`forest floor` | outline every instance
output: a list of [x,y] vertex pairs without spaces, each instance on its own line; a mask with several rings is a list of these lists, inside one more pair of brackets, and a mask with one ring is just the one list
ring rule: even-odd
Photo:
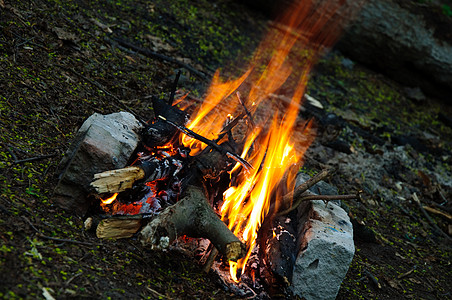
[[[84,219],[61,209],[52,202],[52,192],[57,183],[57,167],[81,124],[93,113],[107,114],[129,109],[145,119],[152,117],[152,107],[147,95],[168,96],[176,73],[181,70],[180,87],[201,99],[214,71],[219,68],[237,76],[259,43],[268,24],[264,17],[235,2],[225,0],[203,1],[66,1],[52,0],[8,1],[0,0],[0,182],[0,296],[9,299],[64,298],[129,299],[229,299],[237,297],[225,290],[213,273],[205,274],[195,259],[174,250],[161,252],[143,248],[135,238],[103,241],[83,229]],[[321,58],[310,79],[306,92],[321,102],[324,109],[307,109],[309,116],[317,118],[318,138],[306,155],[305,173],[317,172],[326,166],[334,166],[338,170],[328,181],[344,194],[362,190],[362,200],[344,202],[355,223],[355,256],[339,292],[338,299],[452,299],[451,235],[452,183],[452,149],[451,107],[398,84],[373,71],[354,63],[339,53],[333,52]],[[182,65],[139,54],[118,44],[119,39],[181,61],[206,75],[199,76]],[[412,194],[417,194],[423,205],[445,214],[429,213],[439,230],[422,213]]]

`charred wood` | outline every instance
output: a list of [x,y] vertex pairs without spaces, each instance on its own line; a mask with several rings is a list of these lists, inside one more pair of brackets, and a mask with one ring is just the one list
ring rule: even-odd
[[[214,151],[209,152],[204,152],[199,155],[195,157],[195,162],[196,168],[200,171],[200,175],[201,175],[203,179],[208,179],[216,178],[226,171],[230,169],[236,161],[230,159],[226,156],[222,155],[220,152]],[[226,142],[220,145],[227,151],[232,151],[232,147]]]
[[273,224],[272,232],[266,232],[269,236],[265,242],[265,255],[264,259],[265,263],[265,268],[261,268],[262,275],[272,297],[273,296],[285,293],[285,289],[289,286],[292,281],[292,273],[296,257],[296,223],[295,218],[290,218],[285,216],[275,217]]
[[171,141],[178,132],[178,129],[171,125],[166,122],[162,121],[158,116],[162,116],[166,119],[179,126],[182,126],[186,124],[188,120],[188,115],[184,112],[160,99],[156,97],[152,97],[152,100],[154,112],[156,118],[153,123],[147,126],[146,127],[143,132],[143,141],[148,147],[153,148],[158,146],[162,146],[166,144]]

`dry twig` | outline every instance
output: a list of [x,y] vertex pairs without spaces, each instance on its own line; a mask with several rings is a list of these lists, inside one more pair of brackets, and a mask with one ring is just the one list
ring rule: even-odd
[[441,230],[427,212],[424,208],[421,202],[416,193],[413,193],[412,197],[413,199],[416,203],[421,211],[437,233],[438,233],[448,240],[450,242],[452,242],[452,238]]

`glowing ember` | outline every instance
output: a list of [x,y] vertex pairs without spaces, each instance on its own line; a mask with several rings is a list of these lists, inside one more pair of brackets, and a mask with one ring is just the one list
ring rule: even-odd
[[[247,128],[243,142],[244,148],[241,156],[253,165],[253,169],[248,172],[244,170],[237,172],[241,167],[237,164],[231,172],[237,176],[236,184],[224,192],[224,202],[221,208],[222,218],[233,232],[246,243],[248,251],[246,257],[237,262],[230,262],[232,280],[237,281],[237,269],[241,269],[243,274],[247,262],[255,245],[258,231],[265,217],[276,211],[283,192],[293,189],[293,186],[282,186],[281,182],[284,176],[291,185],[298,169],[297,164],[314,138],[314,132],[311,122],[304,123],[297,120],[301,101],[303,97],[310,70],[324,48],[329,47],[337,40],[345,16],[333,18],[341,3],[321,2],[314,6],[303,1],[282,18],[283,28],[273,29],[259,47],[248,71],[236,80],[221,82],[218,71],[214,76],[205,100],[188,126],[192,130],[210,139],[214,139],[231,116],[237,116],[243,113],[243,104],[253,115],[253,128]],[[283,84],[296,82],[290,103],[286,105],[272,101],[270,96],[281,88]],[[192,149],[191,155],[195,155],[207,145],[183,135],[182,142]],[[292,52],[304,53],[301,67],[291,65],[288,58]],[[239,99],[233,96],[240,88],[240,93],[244,95],[245,84],[251,87],[246,95]],[[273,212],[268,212],[272,203],[275,208]],[[261,72],[256,71],[266,64],[266,68]],[[266,53],[270,53],[270,59],[266,59]],[[297,70],[299,74],[294,74],[292,70]]]
[[119,193],[114,193],[112,196],[106,199],[101,199],[102,205],[108,205],[112,203],[116,198],[118,194]]

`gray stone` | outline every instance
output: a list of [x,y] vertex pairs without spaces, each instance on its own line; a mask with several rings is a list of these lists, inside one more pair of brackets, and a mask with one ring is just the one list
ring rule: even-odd
[[136,118],[131,114],[127,112],[120,112],[107,115],[103,115],[96,113],[89,117],[83,124],[78,131],[69,149],[59,165],[59,181],[54,191],[53,199],[60,207],[80,215],[84,215],[89,207],[90,204],[87,196],[90,190],[89,185],[92,180],[94,174],[105,171],[125,167],[130,159],[136,148],[140,139],[139,132],[143,127]]
[[311,201],[299,209],[300,219],[298,246],[298,254],[295,263],[292,278],[292,292],[296,295],[308,300],[313,299],[335,299],[354,255],[353,228],[347,213],[339,206],[330,202],[326,205],[323,201]]

